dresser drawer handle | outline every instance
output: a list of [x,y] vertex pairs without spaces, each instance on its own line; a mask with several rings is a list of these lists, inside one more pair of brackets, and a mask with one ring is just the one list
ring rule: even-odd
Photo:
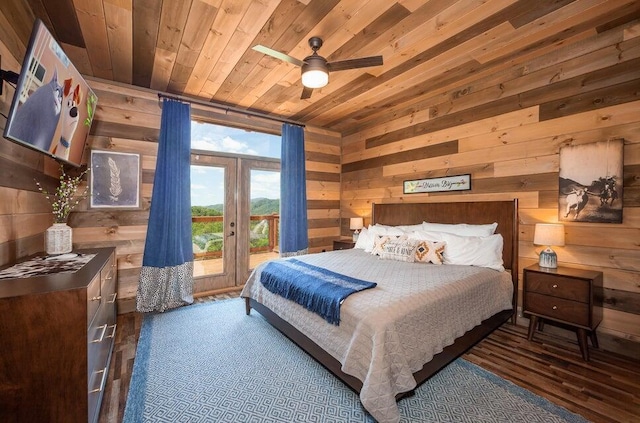
[[99,387],[95,389],[89,391],[89,393],[94,393],[101,392],[104,388],[106,380],[107,372],[107,370],[106,366],[105,368],[95,373],[102,373],[102,375]]
[[91,298],[91,301],[101,301],[102,297],[103,296],[98,295],[100,296],[95,296]]
[[103,341],[106,332],[107,326],[107,324],[101,326],[100,327],[102,331],[100,337],[97,339],[92,340],[91,343],[99,343]]
[[557,310],[558,308],[555,304],[552,308],[553,310]]
[[551,285],[553,286],[551,287],[555,289],[559,287],[558,286],[557,284],[553,284],[555,285]]
[[113,293],[112,299],[107,302],[110,304],[112,304],[116,302],[117,293]]
[[113,338],[115,337],[117,324],[114,324],[110,326],[112,329],[112,333],[104,338]]

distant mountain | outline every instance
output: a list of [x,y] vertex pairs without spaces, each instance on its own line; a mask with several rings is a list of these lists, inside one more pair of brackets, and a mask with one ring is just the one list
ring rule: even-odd
[[[280,200],[278,199],[257,198],[251,200],[250,211],[252,215],[264,215],[279,214],[279,208]],[[218,216],[223,214],[223,204],[215,204],[217,205],[199,206],[192,206],[192,215],[199,216]]]
[[262,215],[279,214],[279,208],[280,200],[278,199],[257,198],[251,200],[251,215]]

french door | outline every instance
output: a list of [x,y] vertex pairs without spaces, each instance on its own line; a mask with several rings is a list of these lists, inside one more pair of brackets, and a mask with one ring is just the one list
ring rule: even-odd
[[[280,161],[276,159],[262,159],[205,153],[191,153],[192,197],[195,190],[202,190],[216,195],[211,197],[212,204],[202,207],[192,207],[193,215],[192,221],[193,233],[195,294],[200,294],[227,289],[233,289],[244,284],[253,268],[262,261],[278,256],[279,194]],[[260,206],[252,213],[252,203]]]

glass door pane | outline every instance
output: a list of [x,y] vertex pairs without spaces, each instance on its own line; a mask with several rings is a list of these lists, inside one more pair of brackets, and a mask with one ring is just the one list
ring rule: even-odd
[[279,236],[280,178],[280,160],[258,160],[243,158],[239,160],[238,225],[237,270],[237,282],[239,286],[245,283],[252,269],[262,262],[279,256],[278,242]]
[[[221,167],[205,166],[199,166],[191,165],[192,231],[194,262],[194,277],[223,273],[224,269],[223,253],[224,239],[223,225],[224,221],[224,187],[225,169]],[[218,189],[210,189],[217,186]]]
[[249,251],[250,257],[249,269],[253,269],[261,262],[277,257],[279,253],[278,242],[279,238],[280,182],[280,171],[275,171],[252,169],[250,173],[250,208],[249,225],[250,247]]
[[235,198],[237,177],[236,172],[236,159],[232,158],[192,154],[191,177],[192,240],[194,259],[194,277],[196,281],[195,292],[203,292],[235,286],[236,270],[236,205]]

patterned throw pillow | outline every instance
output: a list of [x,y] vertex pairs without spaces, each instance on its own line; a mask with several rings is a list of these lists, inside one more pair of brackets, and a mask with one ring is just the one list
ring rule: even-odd
[[385,244],[391,240],[396,240],[400,238],[406,239],[406,236],[384,235],[376,235],[374,239],[374,244],[373,248],[371,252],[372,255],[380,255],[384,252],[384,248]]
[[439,265],[444,262],[443,254],[445,249],[445,242],[436,242],[421,240],[423,241],[418,241],[415,252],[415,262],[431,263]]
[[384,243],[380,257],[382,259],[387,259],[408,262],[414,262],[416,255],[416,249],[418,241],[406,239],[404,236],[397,239],[391,239]]

